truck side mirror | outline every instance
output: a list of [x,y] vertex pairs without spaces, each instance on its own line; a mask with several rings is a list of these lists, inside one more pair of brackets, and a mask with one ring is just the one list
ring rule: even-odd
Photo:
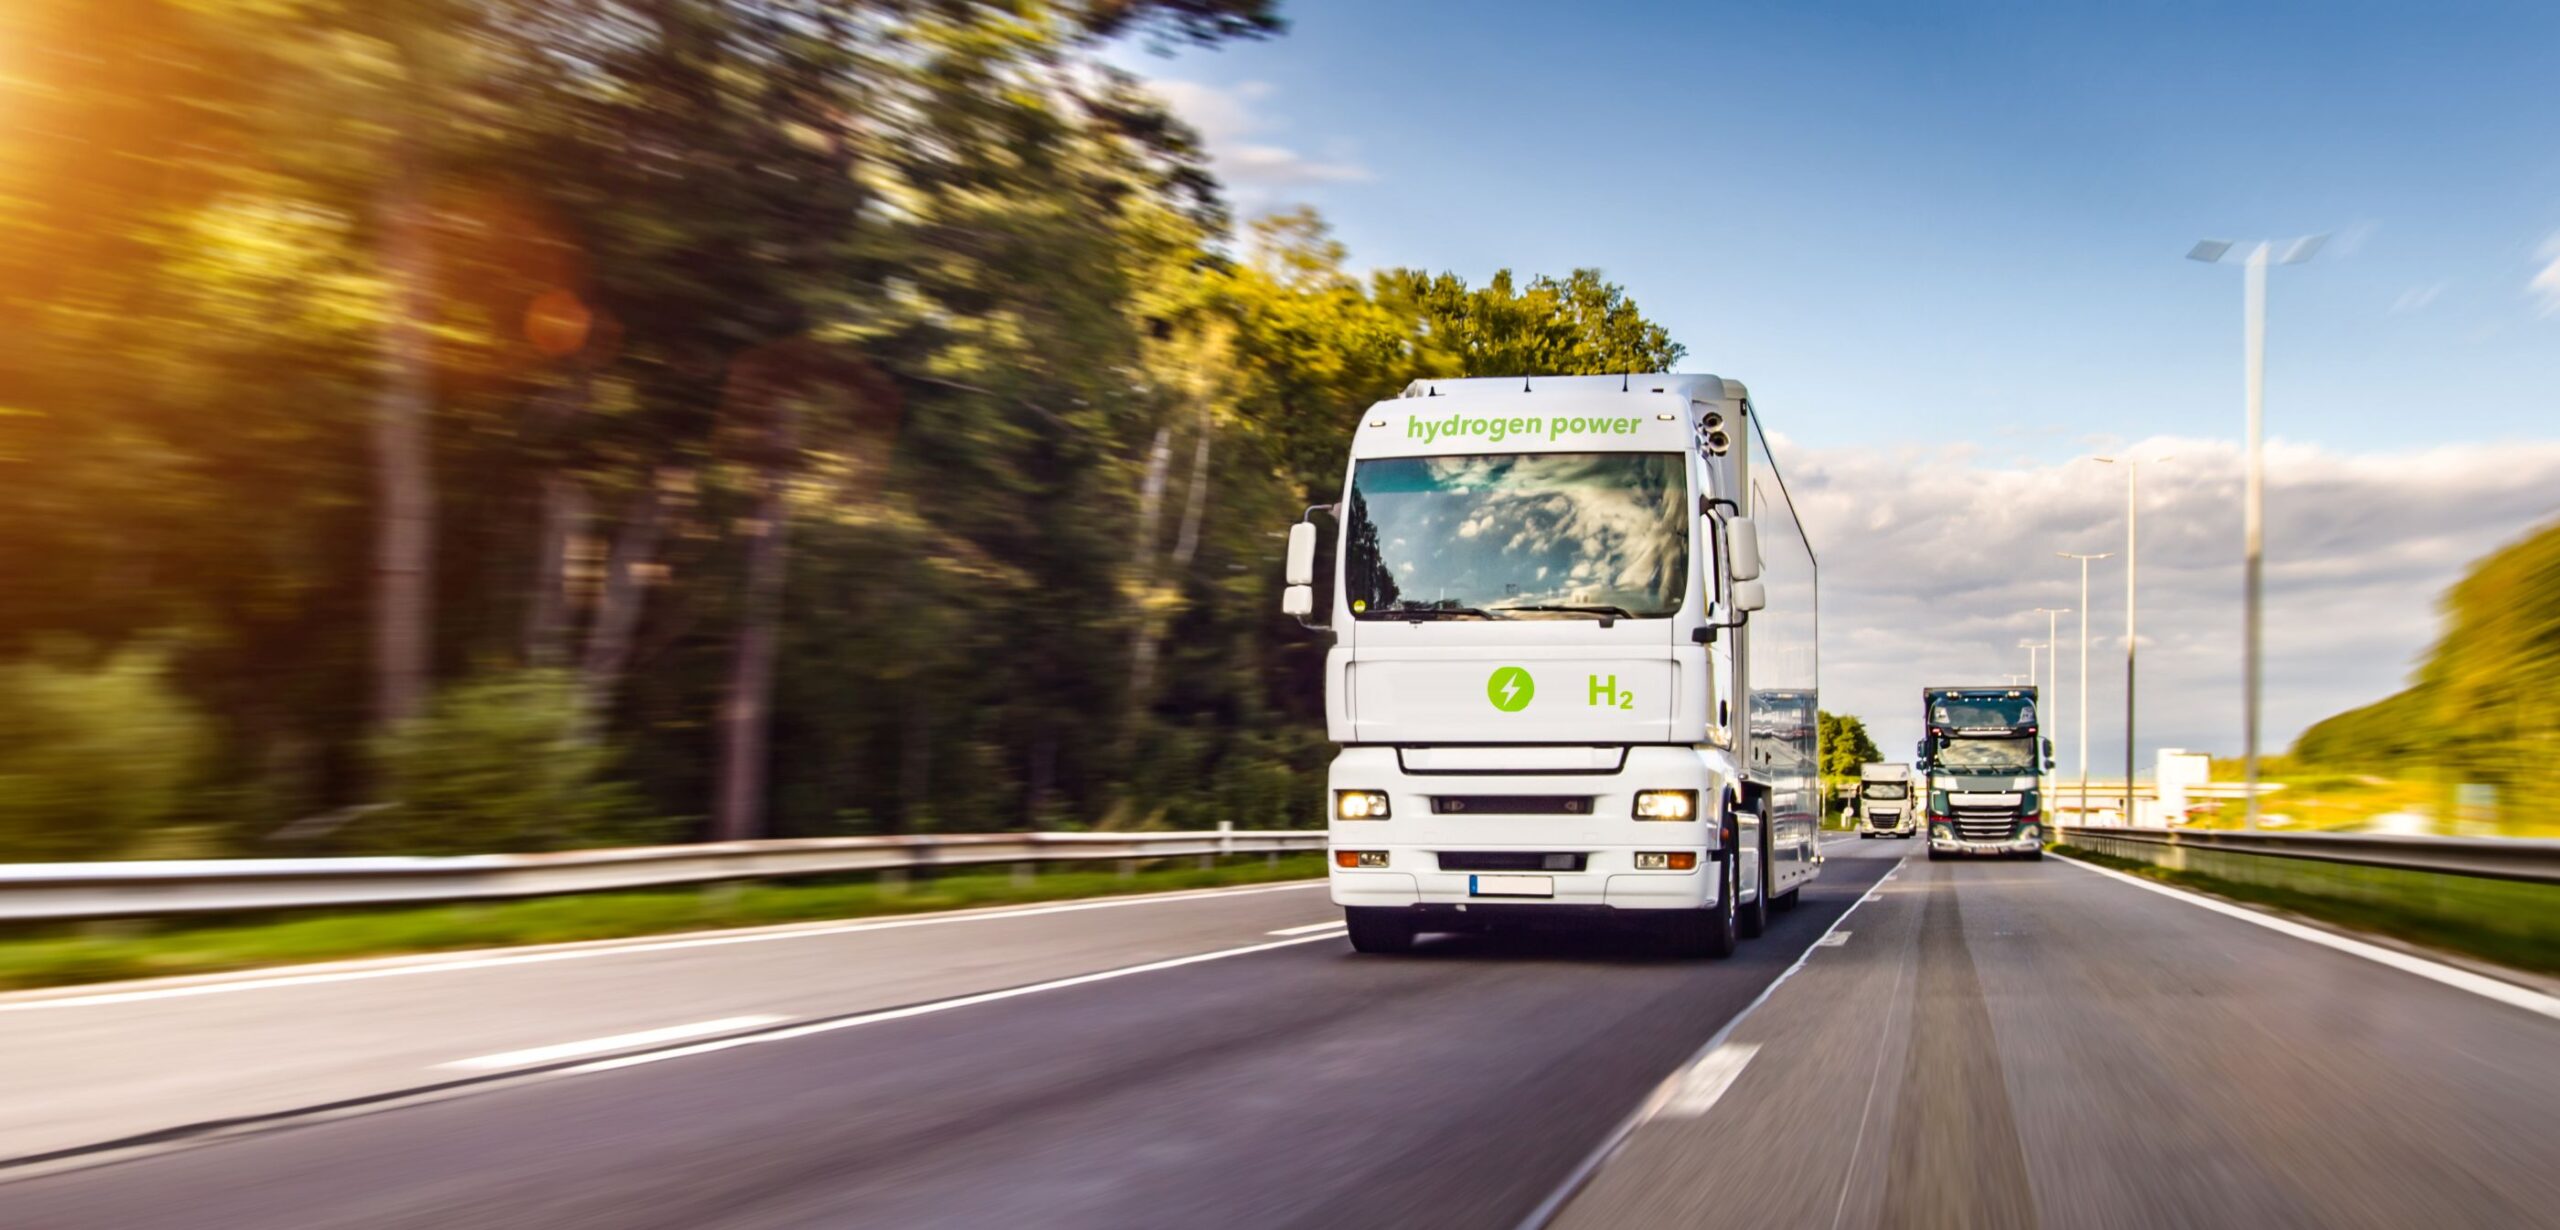
[[1304,621],[1313,615],[1313,588],[1308,585],[1290,585],[1284,588],[1281,605],[1282,613]]
[[1755,581],[1762,573],[1763,566],[1756,526],[1749,517],[1735,517],[1726,522],[1730,575],[1735,582]]
[[1288,532],[1284,573],[1284,584],[1291,587],[1309,587],[1314,583],[1317,528],[1312,522],[1302,521],[1291,526]]
[[1748,613],[1764,609],[1767,600],[1765,586],[1757,581],[1737,581],[1733,587],[1733,606],[1739,611]]

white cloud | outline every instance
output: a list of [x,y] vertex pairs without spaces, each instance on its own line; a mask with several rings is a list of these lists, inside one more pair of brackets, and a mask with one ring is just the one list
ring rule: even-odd
[[1265,112],[1276,91],[1266,82],[1248,81],[1226,87],[1176,80],[1153,80],[1148,85],[1180,117],[1199,132],[1221,180],[1248,203],[1282,191],[1318,184],[1363,181],[1372,177],[1367,168],[1347,159],[1312,156],[1271,140],[1271,134],[1284,126]]
[[[1862,716],[1888,754],[1906,755],[1916,735],[1917,689],[1928,684],[1999,682],[2028,668],[2021,638],[2044,639],[2047,624],[2034,607],[2080,607],[2078,567],[2056,551],[2116,553],[2090,566],[2090,736],[2096,772],[2122,761],[2125,487],[2121,470],[2092,462],[2003,465],[1967,448],[1782,450],[1789,481],[1823,565],[1823,707]],[[2552,517],[2560,484],[2560,443],[2500,443],[2348,454],[2280,442],[2269,447],[2264,748],[2280,752],[2306,724],[2397,690],[2438,632],[2438,596],[2478,557]],[[2120,455],[2176,457],[2142,470],[2140,484],[2140,718],[2143,768],[2159,745],[2235,754],[2241,745],[2241,455],[2232,441],[2149,439],[2121,448]],[[2062,617],[2063,706],[2054,713],[2065,771],[2076,769],[2078,612]]]
[[2446,282],[2439,281],[2434,283],[2406,288],[2395,300],[2390,310],[2394,314],[2405,314],[2423,310],[2432,304],[2449,286]]
[[2538,253],[2538,258],[2546,263],[2529,284],[2529,290],[2540,302],[2540,314],[2547,317],[2560,313],[2560,231],[2545,240]]

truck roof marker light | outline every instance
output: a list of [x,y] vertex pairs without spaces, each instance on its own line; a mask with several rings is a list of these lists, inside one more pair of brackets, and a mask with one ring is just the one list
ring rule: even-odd
[[1656,416],[1657,420],[1667,422],[1675,420],[1675,415],[1668,413],[1658,413]]

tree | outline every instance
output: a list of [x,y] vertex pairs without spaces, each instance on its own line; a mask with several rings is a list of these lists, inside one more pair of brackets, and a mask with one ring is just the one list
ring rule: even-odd
[[1035,824],[1305,824],[1321,812],[1321,649],[1278,615],[1270,533],[1332,495],[1359,411],[1420,377],[1513,370],[1585,373],[1669,366],[1681,351],[1603,278],[1361,274],[1312,210],[1234,224],[1196,135],[1097,53],[1102,38],[1210,43],[1277,32],[1269,0],[790,0],[746,6],[705,0],[391,0],[373,5],[24,0],[4,41],[31,53],[1,84],[0,171],[0,558],[0,675],[126,703],[145,691],[86,665],[149,648],[157,692],[209,751],[151,761],[151,798],[57,847],[67,857],[153,847],[150,829],[205,830],[238,851],[546,846],[659,832],[728,836]]
[[1824,777],[1836,780],[1851,780],[1858,777],[1861,766],[1883,760],[1882,753],[1869,735],[1862,720],[1854,715],[1833,714],[1826,711],[1818,714],[1818,730],[1821,746],[1821,770]]

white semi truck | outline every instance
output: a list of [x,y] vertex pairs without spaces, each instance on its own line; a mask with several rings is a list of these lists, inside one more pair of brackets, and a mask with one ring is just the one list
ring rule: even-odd
[[1916,831],[1915,806],[1911,797],[1912,768],[1904,764],[1875,762],[1861,765],[1857,796],[1858,832],[1862,839],[1884,836],[1907,839]]
[[1818,874],[1817,566],[1743,385],[1708,375],[1424,380],[1363,412],[1354,433],[1334,544],[1319,569],[1317,508],[1290,532],[1284,610],[1332,634],[1325,685],[1329,737],[1342,748],[1329,771],[1329,886],[1360,952],[1402,952],[1419,933],[1556,922],[1624,922],[1654,930],[1685,954],[1726,956]]

